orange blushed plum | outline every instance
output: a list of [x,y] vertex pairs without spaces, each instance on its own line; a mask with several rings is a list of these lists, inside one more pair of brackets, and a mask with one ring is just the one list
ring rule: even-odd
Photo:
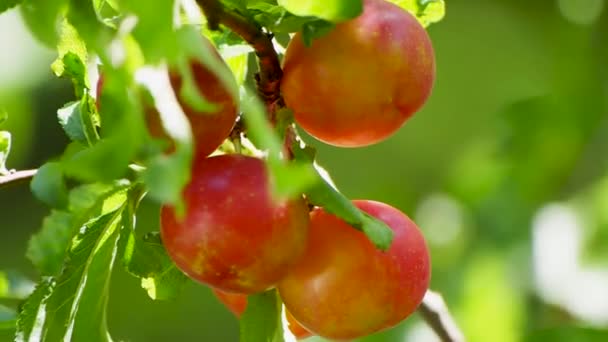
[[195,159],[192,168],[192,177],[183,194],[186,208],[184,218],[178,218],[173,207],[164,205],[161,211],[161,237],[169,255],[179,268],[193,279],[224,291],[250,294],[266,290],[275,286],[305,249],[309,222],[308,209],[302,199],[278,200],[272,197],[265,163],[260,159],[238,155],[223,155],[213,157]]
[[[214,104],[218,107],[217,111],[209,113],[200,113],[190,107],[178,96],[178,100],[191,124],[195,146],[195,154],[198,156],[207,156],[220,146],[223,141],[228,137],[236,121],[237,115],[237,107],[234,100],[229,92],[214,73],[206,68],[198,62],[192,60],[190,67],[196,84],[199,90],[206,100]],[[171,73],[170,76],[171,83],[177,94],[182,85],[181,77],[175,73]],[[217,58],[221,60],[221,57],[213,50]],[[226,64],[222,63],[223,67],[229,69]]]
[[[216,289],[212,289],[215,296],[238,318],[242,315],[246,308],[247,304],[247,296],[242,294],[234,293],[230,293],[222,291]],[[289,311],[287,311],[286,316],[288,324],[289,329],[292,333],[297,339],[303,339],[312,336],[312,334],[300,325],[293,317]]]
[[373,144],[386,139],[401,127],[424,103],[430,94],[435,75],[435,65],[434,54],[430,39],[426,31],[411,14],[397,6],[384,0],[364,0],[364,11],[359,17],[336,25],[335,29],[326,35],[314,40],[311,47],[305,46],[299,33],[294,36],[286,51],[281,89],[287,105],[294,111],[295,119],[304,130],[321,141],[340,147],[355,147]]
[[385,252],[376,249],[363,233],[351,227],[341,219],[317,207],[311,213],[309,240],[305,254],[279,284],[278,289],[286,307],[300,324],[312,333],[331,339],[353,339],[392,327],[410,315],[421,302],[428,287],[430,275],[428,250],[424,238],[415,224],[403,213],[388,205],[376,201],[353,201],[357,207],[386,223],[394,231],[394,239],[389,250]]

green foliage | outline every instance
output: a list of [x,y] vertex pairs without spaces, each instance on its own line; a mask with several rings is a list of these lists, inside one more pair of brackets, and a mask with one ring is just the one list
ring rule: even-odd
[[23,340],[28,340],[34,332],[48,340],[81,340],[110,341],[106,325],[105,310],[109,293],[109,281],[116,253],[116,248],[120,230],[121,219],[127,198],[125,193],[121,192],[109,197],[103,204],[103,214],[86,222],[72,239],[68,250],[67,261],[63,266],[61,273],[41,285],[27,301],[20,316],[30,317],[19,325],[18,334],[23,336]]
[[240,320],[240,342],[278,342],[283,341],[283,332],[281,318],[281,308],[282,304],[275,289],[262,293],[248,296],[248,305]]
[[38,199],[52,207],[63,208],[67,205],[67,187],[64,180],[60,162],[48,162],[39,168],[31,183],[31,191]]
[[22,2],[24,1],[22,0],[4,0],[0,1],[0,13],[2,13],[16,6]]
[[60,14],[65,10],[67,0],[23,0],[20,8],[22,16],[31,33],[40,41],[50,47],[54,48],[58,38],[58,30]]
[[[111,276],[117,258],[127,271],[141,280],[141,286],[153,300],[175,299],[189,280],[168,257],[158,232],[141,234],[135,230],[137,208],[144,195],[162,205],[172,203],[183,210],[181,194],[190,177],[190,167],[193,156],[191,127],[176,97],[198,111],[213,111],[217,106],[203,97],[188,65],[195,61],[212,70],[237,103],[246,126],[241,138],[246,153],[262,156],[267,162],[275,195],[285,197],[306,196],[312,204],[324,207],[364,232],[378,248],[388,249],[393,233],[384,223],[362,212],[323,178],[314,167],[314,157],[306,146],[286,146],[295,136],[292,115],[286,109],[276,113],[276,122],[269,122],[268,108],[250,88],[255,84],[252,47],[225,26],[219,31],[202,30],[222,54],[229,68],[217,59],[211,45],[205,43],[198,26],[175,21],[175,9],[184,10],[178,1],[111,0],[11,0],[0,3],[0,12],[21,2],[21,13],[31,33],[44,44],[56,48],[58,55],[51,67],[56,76],[71,79],[76,97],[57,110],[57,121],[71,141],[60,156],[41,166],[30,185],[34,195],[52,208],[39,231],[28,241],[27,256],[42,276],[32,293],[32,283],[22,281],[30,287],[19,292],[13,275],[0,273],[0,298],[27,299],[16,309],[0,306],[0,327],[17,325],[16,341],[59,340],[111,341],[105,314]],[[356,17],[362,10],[362,0],[302,1],[280,0],[225,0],[222,5],[265,33],[287,37],[290,33],[301,32],[305,43],[331,31],[336,23]],[[275,290],[249,297],[249,304],[241,320],[241,341],[283,341],[280,300]],[[160,115],[161,126],[176,147],[169,153],[159,147],[149,134],[145,115],[152,103]],[[443,1],[401,3],[429,24],[443,17]],[[2,131],[0,135],[0,174],[8,173],[5,163],[10,147],[10,133]],[[98,97],[93,93],[97,61],[102,64],[103,88]],[[181,89],[172,89],[168,76],[169,71],[184,80]]]
[[11,146],[11,134],[6,131],[0,131],[0,176],[4,175],[9,173],[9,171],[6,167],[6,161],[7,161]]
[[362,13],[363,7],[361,0],[329,0],[325,1],[305,0],[278,0],[278,4],[284,7],[289,11],[300,16],[315,16],[329,21],[336,22],[352,19]]
[[546,341],[557,342],[584,341],[587,342],[602,342],[608,340],[608,331],[585,327],[571,326],[563,326],[561,327],[557,327],[536,331],[528,335],[524,340],[524,342]]
[[44,219],[41,230],[32,236],[28,245],[27,255],[42,275],[57,275],[62,266],[73,235],[92,217],[96,217],[103,214],[108,210],[104,208],[107,201],[118,192],[124,191],[126,184],[122,183],[117,183],[113,185],[92,184],[76,187],[70,191],[69,196],[67,211],[54,210]]
[[[376,247],[382,250],[386,250],[389,248],[393,238],[392,230],[383,222],[371,216],[357,208],[353,203],[336,189],[315,170],[317,181],[313,186],[306,189],[307,198],[310,203],[322,207],[329,212],[341,218],[354,227],[363,231]],[[314,151],[306,147],[302,142],[296,142],[292,147],[296,160],[307,161],[314,159]]]
[[422,25],[426,27],[443,19],[445,12],[445,5],[444,0],[388,0],[407,10],[415,16]]
[[[127,234],[128,243],[125,249],[124,260],[128,271],[141,279],[141,285],[147,292],[150,298],[157,300],[168,300],[176,298],[185,284],[189,280],[175,265],[168,256],[161,241],[159,233],[155,232],[147,234],[142,237],[136,237],[131,229]],[[128,229],[126,224],[124,229]]]
[[243,111],[247,113],[244,118],[248,128],[248,135],[256,145],[263,149],[268,151],[268,163],[273,181],[275,193],[279,196],[291,197],[300,193],[317,182],[314,169],[310,163],[303,163],[297,162],[285,163],[283,156],[283,146],[270,124],[266,119],[266,112],[262,104],[256,96],[252,95],[250,91],[245,90],[245,97],[241,103]]

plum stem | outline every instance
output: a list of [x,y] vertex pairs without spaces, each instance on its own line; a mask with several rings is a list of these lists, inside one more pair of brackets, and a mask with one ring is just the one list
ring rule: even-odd
[[278,56],[272,42],[272,34],[264,31],[257,23],[251,21],[241,14],[231,11],[227,11],[223,6],[219,0],[196,0],[207,18],[209,28],[213,30],[219,29],[219,24],[222,24],[240,36],[253,48],[258,59],[259,67],[259,72],[256,77],[258,92],[265,103],[268,111],[270,121],[274,124],[276,111],[285,106],[280,91],[280,82],[283,74]]

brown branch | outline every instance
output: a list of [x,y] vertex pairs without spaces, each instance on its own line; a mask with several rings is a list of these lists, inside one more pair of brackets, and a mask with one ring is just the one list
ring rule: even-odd
[[280,81],[282,77],[282,71],[279,59],[272,42],[272,35],[263,31],[256,23],[237,13],[232,11],[226,11],[219,0],[197,0],[207,19],[209,28],[213,30],[218,29],[218,24],[222,24],[230,29],[244,39],[254,50],[258,58],[260,70],[256,77],[258,91],[265,103],[269,112],[271,121],[274,123],[274,115],[278,109],[284,106],[280,91]]
[[464,342],[465,338],[450,314],[446,304],[441,295],[435,292],[429,290],[425,295],[423,301],[419,307],[418,311],[426,322],[443,342]]
[[29,181],[36,173],[38,169],[33,169],[31,170],[25,170],[12,172],[6,175],[0,177],[0,187],[4,187],[12,185],[20,184],[24,182]]

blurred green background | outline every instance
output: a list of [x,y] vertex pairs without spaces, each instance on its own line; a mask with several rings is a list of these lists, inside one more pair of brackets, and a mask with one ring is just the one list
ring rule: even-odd
[[[524,341],[608,341],[608,307],[608,0],[501,0],[469,1],[447,0],[447,18],[429,29],[437,57],[437,80],[430,101],[393,138],[372,147],[357,149],[337,149],[307,139],[319,149],[319,162],[328,169],[340,189],[349,197],[379,200],[397,206],[418,222],[431,248],[433,264],[432,288],[442,293],[468,341],[499,342]],[[0,16],[0,109],[9,112],[9,119],[1,128],[13,132],[13,147],[8,166],[17,169],[34,168],[62,152],[67,140],[56,121],[55,110],[73,97],[70,82],[53,77],[49,66],[55,55],[32,40],[15,9]],[[114,273],[108,315],[110,330],[118,341],[238,341],[237,320],[213,298],[208,289],[191,283],[176,302],[153,302],[139,286],[139,281],[118,267]],[[49,209],[34,199],[26,184],[0,189],[0,270],[16,270],[35,280],[37,275],[24,255],[29,236],[37,230]],[[416,314],[395,329],[370,337],[364,341],[438,341]],[[158,207],[147,201],[141,208],[137,223],[140,231],[158,230]],[[0,341],[12,340],[11,335],[0,332]]]

